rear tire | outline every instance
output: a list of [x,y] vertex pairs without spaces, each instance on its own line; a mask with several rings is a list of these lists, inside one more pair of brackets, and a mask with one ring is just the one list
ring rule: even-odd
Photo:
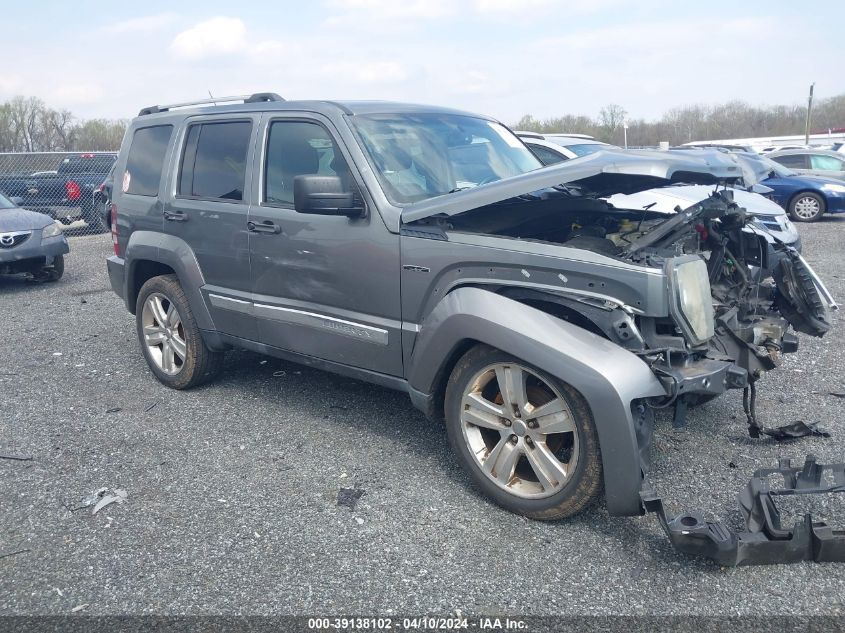
[[820,219],[826,210],[826,204],[824,199],[819,195],[812,192],[806,191],[798,194],[791,200],[788,206],[788,212],[790,217],[797,222],[814,222]]
[[507,354],[487,346],[480,345],[473,348],[460,359],[452,372],[446,389],[445,408],[446,427],[450,443],[459,462],[483,492],[506,510],[535,519],[550,520],[572,516],[584,510],[600,496],[603,486],[603,469],[597,431],[587,402],[574,388]]
[[143,354],[154,376],[163,384],[174,389],[188,389],[209,381],[216,377],[222,367],[223,353],[210,350],[205,344],[189,304],[177,277],[173,275],[164,275],[151,278],[141,288],[136,303],[136,329]]

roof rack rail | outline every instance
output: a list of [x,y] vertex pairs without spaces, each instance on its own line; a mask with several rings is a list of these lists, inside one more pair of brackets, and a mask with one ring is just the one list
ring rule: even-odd
[[234,102],[239,101],[245,103],[274,102],[282,102],[286,100],[276,93],[264,92],[266,93],[256,93],[249,95],[245,95],[222,97],[186,102],[171,104],[149,106],[141,109],[138,116],[142,116],[167,111],[176,108]]

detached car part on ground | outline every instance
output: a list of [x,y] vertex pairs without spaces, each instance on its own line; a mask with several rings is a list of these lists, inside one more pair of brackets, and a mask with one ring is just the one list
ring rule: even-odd
[[19,208],[16,204],[0,194],[0,274],[27,274],[36,280],[49,281],[56,281],[62,277],[64,270],[64,255],[69,252],[69,246],[60,226],[57,222],[43,214]]
[[[805,260],[748,217],[728,191],[716,186],[741,177],[737,163],[723,154],[600,152],[545,169],[513,133],[489,118],[420,106],[378,103],[285,102],[272,95],[257,95],[241,105],[177,111],[155,106],[133,121],[116,165],[112,210],[115,255],[107,262],[112,286],[134,314],[141,348],[155,377],[172,388],[189,388],[215,376],[225,349],[239,347],[279,356],[407,392],[415,405],[433,418],[443,419],[458,460],[485,493],[506,509],[539,519],[556,519],[580,512],[604,492],[610,514],[636,516],[659,506],[647,483],[654,409],[674,406],[679,420],[685,407],[752,384],[798,346],[793,329],[820,337],[829,329],[834,301]],[[163,164],[201,164],[179,154],[199,152],[197,126],[230,122],[249,132],[249,142],[219,164],[242,165],[248,176],[241,189],[227,187],[224,202],[178,193],[188,178]],[[711,195],[674,215],[612,206],[602,199],[679,182],[712,185]],[[144,194],[131,193],[139,168],[159,155],[155,179],[144,173]],[[281,161],[272,151],[275,126],[288,124]],[[144,134],[143,151],[133,158],[132,138]],[[750,432],[760,432],[749,407]]]

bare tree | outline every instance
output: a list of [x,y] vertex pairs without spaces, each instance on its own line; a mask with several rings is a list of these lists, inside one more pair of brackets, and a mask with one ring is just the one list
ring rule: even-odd
[[617,104],[609,104],[601,109],[599,115],[599,126],[601,129],[600,137],[607,142],[614,142],[617,131],[621,129],[625,122],[627,111],[621,106]]
[[126,128],[126,121],[113,121],[102,119],[87,120],[75,129],[75,149],[84,150],[113,150],[119,148]]
[[[783,105],[760,107],[734,100],[714,106],[693,104],[669,110],[657,121],[629,120],[628,138],[630,146],[655,146],[661,141],[677,144],[699,140],[764,136],[779,136],[803,133],[806,105]],[[616,104],[611,104],[601,109],[596,119],[584,116],[567,115],[542,120],[526,115],[515,125],[515,129],[529,130],[543,133],[554,132],[577,132],[589,134],[606,141],[618,144],[621,140],[620,130],[626,118],[625,108]],[[814,131],[823,133],[829,129],[845,128],[845,94],[820,100],[814,106]]]

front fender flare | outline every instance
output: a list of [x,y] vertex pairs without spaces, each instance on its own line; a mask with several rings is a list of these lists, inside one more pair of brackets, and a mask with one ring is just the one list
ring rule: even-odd
[[597,429],[603,460],[607,507],[612,515],[634,515],[642,513],[639,494],[643,473],[643,467],[631,406],[632,400],[666,395],[665,390],[648,366],[636,355],[603,338],[539,310],[487,290],[467,287],[454,290],[442,299],[421,325],[410,360],[409,383],[413,390],[427,394],[435,392],[439,372],[444,362],[468,340],[489,345],[523,360],[572,386],[583,395],[590,406]]

